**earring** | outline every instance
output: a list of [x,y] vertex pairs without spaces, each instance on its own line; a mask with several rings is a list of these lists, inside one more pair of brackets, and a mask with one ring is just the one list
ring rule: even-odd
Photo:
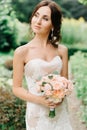
[[60,43],[56,42],[54,43],[57,45]]
[[56,40],[56,35],[55,37],[53,33],[54,29],[52,28],[51,32],[52,30],[51,37],[53,41]]
[[51,37],[53,40],[53,27],[52,29],[51,32],[52,30]]
[[52,43],[53,41],[55,45],[58,45],[58,42],[56,42],[57,37],[56,36],[55,37],[53,33],[54,29],[52,28],[51,33],[51,35]]

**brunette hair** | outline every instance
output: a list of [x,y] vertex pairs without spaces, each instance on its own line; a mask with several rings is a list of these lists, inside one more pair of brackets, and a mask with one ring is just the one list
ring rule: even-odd
[[61,36],[60,32],[61,30],[62,16],[61,10],[58,4],[51,0],[43,0],[38,4],[37,5],[33,12],[31,17],[30,22],[31,23],[32,18],[36,12],[40,7],[47,6],[50,8],[51,12],[51,19],[53,27],[53,31],[52,29],[49,34],[48,39],[51,43],[53,46],[57,48],[58,46],[58,41],[60,40]]

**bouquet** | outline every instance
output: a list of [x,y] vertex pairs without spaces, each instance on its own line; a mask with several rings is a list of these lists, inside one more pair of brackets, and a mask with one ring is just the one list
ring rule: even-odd
[[[73,86],[72,82],[64,77],[63,77],[59,75],[54,74],[51,74],[44,76],[39,80],[37,81],[38,87],[37,89],[39,90],[37,91],[43,93],[46,97],[46,98],[55,103],[59,103],[63,100],[65,96],[70,94],[72,92]],[[49,117],[52,117],[52,119],[55,115],[55,108],[50,108]]]

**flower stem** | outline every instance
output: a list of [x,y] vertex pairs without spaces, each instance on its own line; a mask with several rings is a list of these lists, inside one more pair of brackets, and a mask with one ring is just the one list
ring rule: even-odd
[[55,108],[50,108],[49,117],[54,118],[55,116]]

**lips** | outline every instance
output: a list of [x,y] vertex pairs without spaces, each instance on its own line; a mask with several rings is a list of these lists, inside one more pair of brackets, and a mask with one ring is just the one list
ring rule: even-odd
[[38,29],[42,28],[40,26],[36,25],[35,24],[34,28]]

